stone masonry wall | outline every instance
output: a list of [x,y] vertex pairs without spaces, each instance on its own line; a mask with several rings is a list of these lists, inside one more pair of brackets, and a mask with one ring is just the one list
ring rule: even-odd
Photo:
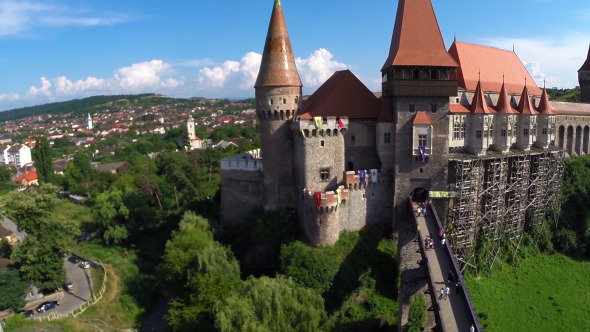
[[262,210],[264,203],[262,176],[262,172],[258,171],[246,171],[232,170],[230,171],[222,171],[221,196],[221,220],[223,225],[230,225],[242,222],[245,217],[257,210]]

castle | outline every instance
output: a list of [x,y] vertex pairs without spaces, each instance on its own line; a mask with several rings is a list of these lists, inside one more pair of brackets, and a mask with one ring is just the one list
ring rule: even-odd
[[[314,245],[334,244],[341,232],[357,230],[371,224],[388,223],[395,227],[406,219],[408,196],[428,192],[455,192],[458,197],[444,203],[443,209],[450,229],[449,239],[460,261],[468,263],[477,233],[481,230],[494,237],[501,231],[516,234],[522,230],[525,211],[541,214],[547,206],[558,207],[562,174],[562,161],[565,155],[588,154],[590,105],[550,102],[545,90],[538,87],[514,52],[456,41],[446,50],[431,0],[399,0],[389,54],[381,68],[382,94],[374,94],[348,70],[336,72],[305,101],[302,95],[302,85],[295,63],[280,0],[275,0],[259,72],[255,85],[256,112],[261,132],[261,155],[242,154],[222,160],[222,222],[229,225],[239,222],[253,210],[276,211],[287,209],[295,210],[309,241]],[[590,90],[590,59],[579,71],[583,100],[588,102]]]

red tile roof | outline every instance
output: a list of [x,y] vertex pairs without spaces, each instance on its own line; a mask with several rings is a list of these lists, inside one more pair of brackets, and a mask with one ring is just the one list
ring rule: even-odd
[[255,87],[289,86],[302,87],[301,81],[297,71],[290,41],[284,16],[280,0],[275,0],[262,57],[260,68],[256,82]]
[[386,70],[389,66],[433,66],[456,67],[456,62],[451,58],[446,50],[435,13],[432,4],[430,0],[399,0],[395,23],[390,48],[389,55],[383,66],[382,71]]
[[449,108],[451,113],[470,113],[470,109],[466,106],[459,104],[450,104]]
[[422,111],[420,111],[416,113],[413,123],[413,125],[431,125],[433,124],[429,116],[426,112]]
[[555,114],[560,115],[579,115],[590,116],[590,104],[580,103],[563,102],[559,102],[551,101],[550,104],[552,109]]
[[529,85],[529,93],[536,96],[540,96],[543,92],[536,84],[516,54],[512,51],[455,41],[449,50],[451,55],[459,65],[457,73],[458,85],[473,92],[476,88],[478,81],[481,81],[483,91],[488,92],[500,92],[503,82],[504,82],[508,94],[520,94],[525,84],[525,78]]
[[588,55],[586,60],[582,66],[578,71],[590,71],[590,46],[589,48]]
[[381,107],[377,120],[379,122],[386,123],[390,123],[394,122],[393,115],[392,117],[392,112],[387,102],[382,98],[380,98],[381,103]]
[[495,113],[495,111],[488,107],[480,82],[478,82],[470,108],[470,112],[476,114],[488,114]]
[[33,181],[38,179],[37,174],[36,172],[30,172],[19,176],[15,181],[16,182],[22,182],[25,178],[29,182]]
[[508,95],[506,91],[505,84],[502,84],[502,88],[501,89],[496,107],[496,109],[497,113],[506,114],[518,114],[518,111],[513,108],[512,107],[510,101],[511,100],[508,96]]
[[353,73],[348,70],[345,70],[336,72],[305,101],[297,116],[302,118],[334,116],[346,116],[352,119],[376,119],[381,109],[381,102]]
[[546,115],[551,115],[556,114],[552,111],[551,107],[551,103],[550,105],[549,100],[546,90],[547,89],[543,89],[543,94],[542,94],[538,109],[537,108],[538,113]]
[[521,114],[534,115],[538,114],[538,112],[534,110],[534,109],[531,104],[530,94],[529,96],[528,88],[525,86],[521,95],[521,98],[518,106],[518,110]]

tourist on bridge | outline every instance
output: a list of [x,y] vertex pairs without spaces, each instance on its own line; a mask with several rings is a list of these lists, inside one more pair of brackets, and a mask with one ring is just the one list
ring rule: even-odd
[[447,282],[448,284],[452,284],[454,281],[454,275],[452,271],[453,270],[449,270],[447,277]]
[[443,300],[444,298],[445,293],[445,289],[444,287],[440,289],[440,295],[439,300]]
[[450,288],[447,286],[445,290],[445,298],[446,300],[449,296],[450,292]]
[[442,229],[443,228],[439,229],[439,239],[442,239],[444,234],[444,230]]
[[443,237],[441,241],[441,248],[443,249],[445,248],[446,238]]

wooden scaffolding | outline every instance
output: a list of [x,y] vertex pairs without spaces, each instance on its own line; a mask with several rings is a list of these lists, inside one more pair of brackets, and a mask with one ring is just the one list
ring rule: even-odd
[[[463,269],[469,266],[475,269],[475,252],[477,233],[483,231],[487,239],[491,239],[492,246],[488,264],[490,268],[497,262],[502,243],[509,243],[514,256],[520,248],[525,219],[526,211],[531,211],[538,220],[542,220],[548,207],[555,211],[555,223],[559,212],[564,155],[563,151],[532,151],[528,153],[478,157],[461,154],[451,158],[449,162],[449,189],[458,192],[458,197],[448,202],[446,227],[449,241]],[[543,223],[541,227],[548,226]]]

